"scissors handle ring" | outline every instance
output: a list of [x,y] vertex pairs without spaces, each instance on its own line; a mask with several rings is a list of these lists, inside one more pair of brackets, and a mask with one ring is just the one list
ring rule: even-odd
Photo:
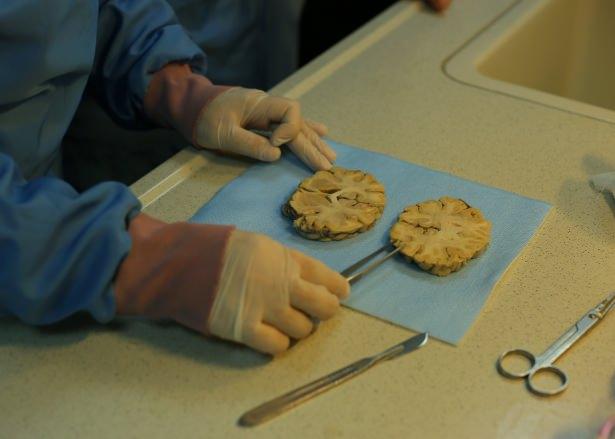
[[[553,365],[549,365],[547,366],[543,366],[535,369],[527,376],[527,385],[530,391],[539,396],[550,396],[558,394],[564,391],[568,387],[569,379],[565,372],[559,368]],[[534,384],[533,381],[535,375],[541,372],[554,375],[559,379],[561,383],[558,387],[550,388],[542,388]]]
[[[497,368],[499,373],[504,376],[508,378],[524,378],[529,376],[532,372],[536,364],[536,359],[534,355],[530,352],[526,350],[522,349],[512,349],[502,353],[498,358],[497,363]],[[519,356],[526,358],[530,363],[529,368],[523,371],[519,372],[514,372],[507,369],[506,368],[503,363],[506,357]]]

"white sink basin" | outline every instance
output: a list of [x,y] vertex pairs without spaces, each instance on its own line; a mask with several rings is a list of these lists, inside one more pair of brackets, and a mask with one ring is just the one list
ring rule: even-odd
[[517,0],[506,11],[449,59],[445,64],[445,70],[448,75],[465,83],[568,111],[615,123],[615,0]]

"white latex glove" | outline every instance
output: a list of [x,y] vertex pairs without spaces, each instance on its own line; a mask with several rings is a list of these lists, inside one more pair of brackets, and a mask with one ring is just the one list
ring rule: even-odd
[[339,300],[348,297],[350,289],[349,284],[342,276],[319,261],[287,247],[263,235],[234,230],[229,238],[218,290],[209,319],[209,330],[213,335],[245,344],[259,351],[274,354],[284,351],[289,347],[290,339],[302,339],[313,331],[313,323],[309,316],[324,320],[333,316],[339,307]]
[[[194,139],[197,146],[234,153],[265,161],[275,161],[282,155],[279,147],[286,143],[293,152],[313,170],[322,170],[329,169],[336,157],[335,151],[320,137],[326,134],[327,129],[325,125],[302,118],[299,103],[289,99],[271,96],[261,90],[233,87],[213,99],[198,116],[194,130]],[[273,131],[270,139],[249,130]]]

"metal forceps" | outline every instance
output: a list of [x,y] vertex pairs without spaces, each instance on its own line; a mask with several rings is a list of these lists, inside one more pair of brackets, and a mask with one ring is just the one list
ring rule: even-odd
[[[497,368],[500,374],[508,378],[525,378],[530,391],[540,396],[549,396],[559,394],[567,388],[569,380],[565,372],[553,364],[566,351],[579,339],[604,318],[609,311],[615,308],[615,293],[614,291],[596,306],[590,310],[561,336],[544,352],[537,357],[525,349],[512,349],[501,354],[497,361]],[[530,361],[530,365],[526,370],[519,372],[511,371],[504,366],[504,360],[513,357],[522,357]],[[560,382],[559,386],[551,388],[540,387],[533,381],[537,373],[549,374],[556,377]]]
[[345,277],[348,282],[352,284],[393,256],[399,252],[403,247],[397,247],[381,258],[373,262],[362,270],[355,273],[355,271],[362,267],[380,253],[390,248],[392,244],[387,244],[375,251],[343,270],[340,274]]

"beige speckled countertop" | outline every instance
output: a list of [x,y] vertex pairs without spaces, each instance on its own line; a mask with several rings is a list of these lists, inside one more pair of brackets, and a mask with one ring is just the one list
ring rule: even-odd
[[[418,352],[378,366],[362,376],[270,423],[248,431],[235,425],[242,412],[267,399],[406,338],[410,332],[347,309],[312,336],[273,361],[246,349],[202,338],[176,326],[126,320],[104,327],[78,321],[49,330],[32,329],[12,320],[0,322],[0,437],[333,437],[407,437],[572,438],[593,437],[606,417],[615,413],[615,316],[610,316],[557,363],[570,375],[571,385],[563,395],[545,400],[531,395],[521,383],[502,379],[495,370],[495,358],[505,349],[522,345],[537,352],[546,347],[583,313],[615,287],[615,204],[589,188],[588,175],[615,169],[615,125],[465,85],[444,75],[441,63],[513,2],[513,0],[457,0],[445,16],[438,16],[410,3],[399,3],[273,90],[301,100],[305,114],[329,124],[332,138],[551,203],[554,207],[544,224],[490,296],[477,321],[457,348],[434,340]],[[185,150],[134,185],[149,213],[166,220],[185,220],[220,188],[247,167],[247,162]]]

